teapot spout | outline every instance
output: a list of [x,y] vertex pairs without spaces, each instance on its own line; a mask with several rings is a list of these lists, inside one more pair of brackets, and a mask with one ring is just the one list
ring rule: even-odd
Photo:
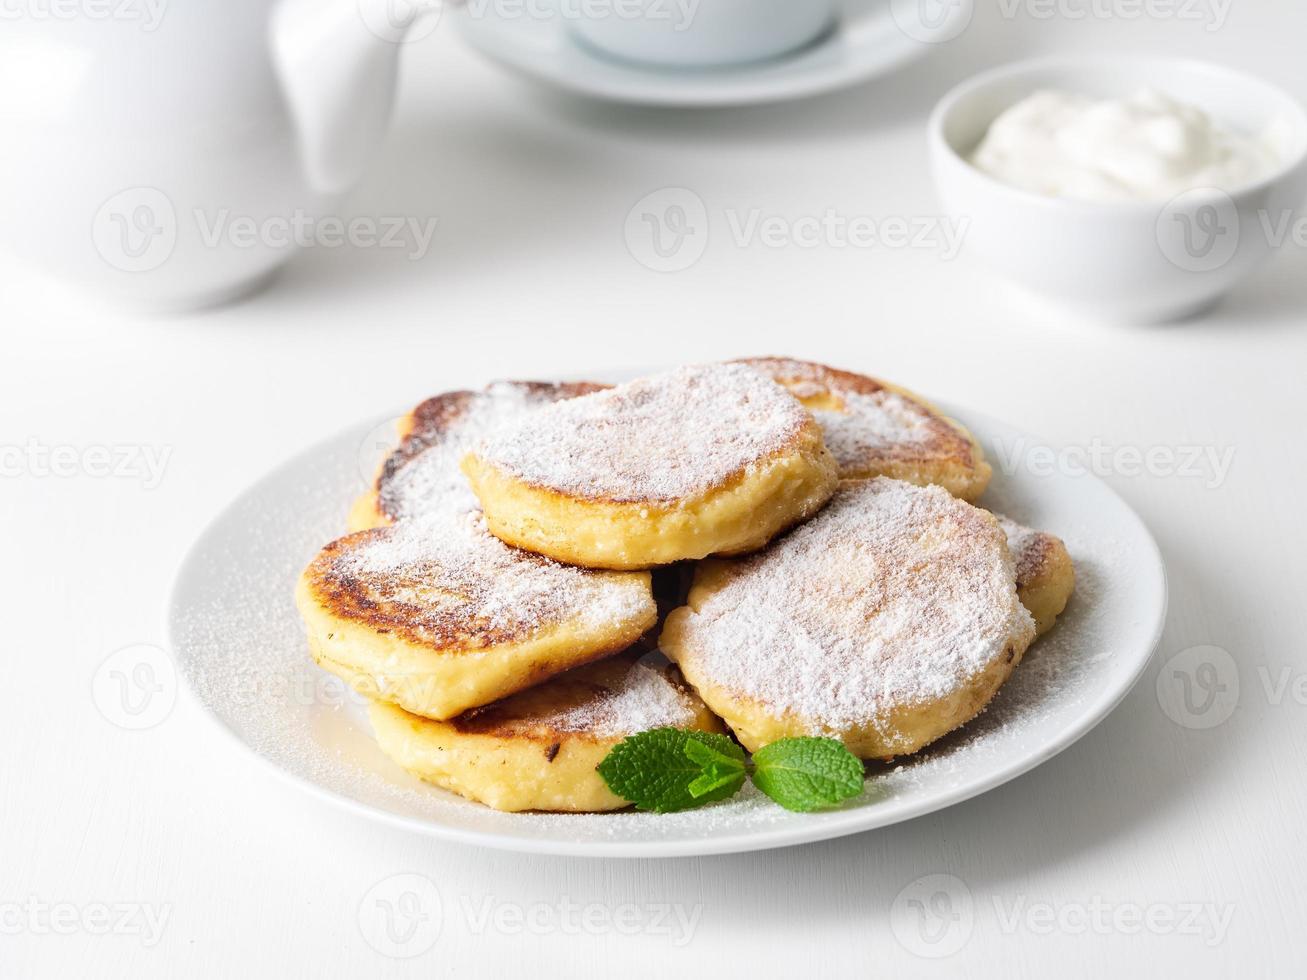
[[430,0],[281,0],[271,15],[271,47],[279,78],[298,132],[301,156],[308,180],[319,194],[335,195],[357,182],[387,128],[394,99],[400,47],[416,23],[439,12]]

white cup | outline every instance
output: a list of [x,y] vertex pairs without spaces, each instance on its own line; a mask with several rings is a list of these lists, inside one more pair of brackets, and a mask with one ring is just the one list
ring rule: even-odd
[[836,17],[836,0],[589,0],[581,5],[572,29],[589,46],[623,60],[665,67],[692,68],[736,65],[779,57],[811,43],[830,28]]

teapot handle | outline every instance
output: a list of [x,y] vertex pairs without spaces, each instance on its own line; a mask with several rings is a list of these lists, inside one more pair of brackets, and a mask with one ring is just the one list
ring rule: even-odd
[[318,193],[334,196],[356,182],[387,131],[394,98],[400,49],[414,27],[440,12],[434,0],[280,0],[273,12],[270,27],[273,60],[298,133],[302,159],[309,182]]

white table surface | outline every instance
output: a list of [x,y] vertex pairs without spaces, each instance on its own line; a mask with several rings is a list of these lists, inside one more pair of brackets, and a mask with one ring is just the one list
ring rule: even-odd
[[[271,289],[242,304],[199,316],[137,319],[87,305],[11,263],[0,267],[3,350],[0,444],[136,446],[172,453],[157,488],[130,477],[18,475],[0,480],[5,671],[0,696],[0,977],[719,976],[1063,975],[1290,976],[1307,964],[1304,810],[1307,536],[1301,510],[1307,256],[1291,248],[1205,320],[1160,329],[1130,329],[1077,320],[1029,306],[966,261],[944,262],[933,251],[736,248],[719,225],[701,262],[680,274],[653,274],[629,256],[621,234],[628,209],[649,190],[691,187],[719,220],[725,210],[918,216],[934,214],[921,137],[924,113],[949,84],[988,64],[1065,47],[1183,52],[1253,69],[1307,97],[1307,9],[1293,3],[1233,2],[1221,27],[1172,17],[1133,19],[1104,1],[1086,20],[981,11],[958,42],[898,76],[839,95],[790,106],[692,114],[603,107],[542,94],[479,61],[443,28],[408,52],[394,133],[343,213],[438,216],[434,249],[419,263],[390,252],[317,250],[300,256]],[[163,610],[173,570],[197,532],[233,496],[290,452],[358,420],[440,390],[502,376],[576,375],[606,367],[746,354],[781,351],[869,371],[1025,426],[1058,445],[1233,450],[1229,474],[1134,473],[1121,455],[1106,478],[1147,520],[1168,559],[1172,606],[1159,654],[1136,690],[1096,732],[1036,771],[969,803],[899,826],[826,844],[735,857],[644,862],[549,859],[451,847],[337,812],[253,766],[206,723],[184,695],[162,725],[126,732],[102,717],[90,693],[98,665],[119,647],[164,643]],[[377,954],[358,928],[358,906],[373,885],[401,872],[430,877],[443,899],[440,936],[424,955],[400,961]],[[1228,721],[1204,730],[1177,724],[1160,708],[1155,681],[1169,657],[1201,644],[1225,649],[1237,665],[1240,693]],[[896,897],[917,877],[956,875],[953,957],[923,959],[890,917]],[[101,922],[99,904],[136,910],[122,927]],[[664,926],[655,906],[678,910],[694,927]],[[158,937],[136,927],[146,911],[166,918]]]

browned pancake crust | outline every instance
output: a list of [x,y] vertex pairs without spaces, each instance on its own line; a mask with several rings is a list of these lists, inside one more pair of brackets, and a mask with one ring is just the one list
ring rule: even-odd
[[[481,708],[474,709],[447,722],[462,734],[491,736],[496,738],[529,739],[546,745],[555,744],[565,737],[600,741],[592,726],[581,724],[562,726],[552,719],[613,694],[627,673],[642,655],[638,651],[631,651],[553,677],[548,684],[528,689]],[[682,692],[695,698],[674,665],[664,668],[664,676]]]
[[[885,392],[902,396],[908,408],[918,416],[930,434],[927,440],[907,445],[887,445],[876,450],[876,460],[906,463],[927,463],[942,459],[951,460],[967,466],[979,468],[985,466],[971,438],[916,395],[871,377],[834,368],[818,363],[779,357],[760,357],[741,360],[790,389],[810,407],[839,409],[842,397],[849,394],[870,396]],[[883,471],[870,459],[839,459],[842,479],[855,479],[882,475]]]
[[[530,598],[507,620],[503,614],[488,616],[488,603],[493,601],[493,583],[464,582],[459,603],[436,606],[412,601],[413,594],[432,587],[448,588],[446,577],[434,562],[413,564],[396,573],[362,575],[354,572],[348,559],[351,552],[398,530],[388,527],[359,532],[326,545],[305,571],[305,578],[318,604],[334,617],[418,644],[451,653],[477,651],[487,647],[518,642],[530,637],[541,623],[552,622],[568,608],[565,596],[544,593]],[[516,558],[524,564],[543,567],[555,564],[549,559],[519,550]],[[593,651],[595,658],[622,649],[624,645]]]

